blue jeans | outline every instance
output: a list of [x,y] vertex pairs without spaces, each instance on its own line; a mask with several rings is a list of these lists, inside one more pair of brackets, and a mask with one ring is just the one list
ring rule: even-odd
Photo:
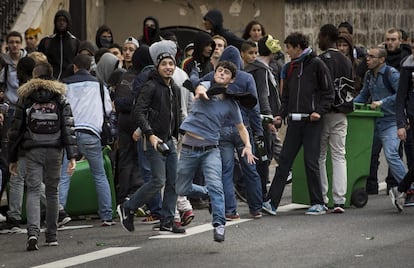
[[[263,198],[261,179],[256,169],[256,164],[248,164],[246,157],[241,157],[241,153],[244,147],[244,143],[241,139],[237,129],[234,125],[233,127],[222,127],[220,134],[220,145],[219,143],[222,161],[222,179],[225,198],[225,214],[235,214],[237,209],[237,204],[234,189],[233,179],[234,163],[234,149],[236,149],[238,154],[242,171],[243,177],[245,180],[247,199],[248,205],[251,212],[261,211]],[[253,144],[252,138],[250,144]],[[251,138],[253,136],[249,133]]]
[[[141,174],[145,183],[150,181],[152,178],[151,167],[149,162],[146,156],[145,155],[143,147],[143,143],[148,141],[141,139],[137,142],[138,158],[139,166],[141,170]],[[161,216],[162,202],[161,193],[159,190],[147,203],[148,207],[150,210],[152,215]]]
[[123,203],[125,209],[135,211],[153,198],[161,189],[165,185],[163,202],[162,203],[161,217],[166,221],[173,221],[177,197],[175,190],[177,163],[177,151],[174,142],[170,139],[167,143],[170,150],[168,156],[164,156],[153,148],[147,140],[147,149],[145,152],[145,156],[150,164],[152,177],[149,181],[145,182],[135,193],[130,196],[130,200]]
[[111,193],[109,184],[108,179],[106,175],[104,167],[104,163],[100,138],[95,135],[76,131],[77,141],[79,151],[87,160],[89,164],[92,175],[95,181],[96,190],[98,198],[99,215],[102,221],[107,221],[112,220],[112,206]]
[[397,135],[397,128],[395,118],[387,118],[377,118],[374,133],[374,141],[376,136],[380,139],[383,147],[385,157],[392,174],[397,182],[400,183],[406,174],[406,170],[404,164],[399,155],[399,149],[400,141]]
[[[225,225],[225,203],[223,190],[222,175],[222,163],[220,155],[220,150],[217,148],[206,151],[198,151],[182,147],[180,154],[180,158],[178,162],[177,174],[177,181],[176,190],[178,195],[187,196],[195,198],[205,198],[209,196],[211,201],[213,221],[212,222],[213,226],[218,225]],[[194,176],[198,166],[201,166],[205,179],[206,186],[202,186],[192,183],[192,179]]]
[[63,210],[66,206],[68,194],[70,186],[70,182],[71,178],[72,177],[67,174],[67,169],[69,162],[69,161],[66,156],[66,151],[64,150],[62,162],[62,166],[60,179],[59,186],[59,208]]

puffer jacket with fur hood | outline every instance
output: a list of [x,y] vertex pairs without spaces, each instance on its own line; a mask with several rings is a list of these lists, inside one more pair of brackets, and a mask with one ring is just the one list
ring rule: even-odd
[[[8,134],[9,138],[9,162],[16,162],[19,154],[32,148],[44,147],[61,148],[66,148],[68,159],[76,158],[78,154],[76,137],[74,127],[74,120],[72,114],[71,108],[65,97],[66,88],[65,85],[57,81],[34,78],[25,84],[18,89],[19,100],[16,106],[15,116]],[[33,141],[26,126],[26,119],[27,117],[26,110],[32,106],[36,102],[46,102],[53,100],[58,104],[61,115],[61,134],[59,138],[53,138],[43,141]]]

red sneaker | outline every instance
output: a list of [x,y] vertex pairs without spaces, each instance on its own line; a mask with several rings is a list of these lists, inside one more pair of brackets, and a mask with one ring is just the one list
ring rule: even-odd
[[184,211],[181,216],[181,224],[182,226],[186,226],[189,225],[194,218],[195,216],[192,210],[186,210],[188,211]]

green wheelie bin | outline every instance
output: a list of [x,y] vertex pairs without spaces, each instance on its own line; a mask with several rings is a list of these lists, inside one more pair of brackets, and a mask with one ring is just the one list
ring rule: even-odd
[[[365,192],[366,180],[369,174],[373,135],[375,123],[375,118],[384,116],[379,109],[375,110],[370,109],[369,105],[365,104],[354,103],[355,109],[352,113],[348,114],[348,126],[346,142],[347,178],[347,189],[345,207],[352,205],[359,208],[364,207],[368,201],[368,194]],[[292,169],[293,178],[292,187],[292,202],[294,203],[310,205],[310,201],[307,184],[303,156],[303,149],[301,149],[294,162]],[[329,207],[333,206],[331,187],[332,183],[332,167],[330,154],[328,149],[327,161],[326,162],[329,185],[328,198],[329,196]]]
[[[96,191],[95,182],[92,176],[87,160],[82,160],[77,162],[77,165],[74,173],[71,179],[65,210],[70,216],[90,215],[98,213],[98,199]],[[114,218],[116,215],[116,201],[114,180],[113,178],[111,161],[109,155],[111,150],[109,146],[105,146],[103,150],[104,167],[108,180],[110,186],[113,216]]]

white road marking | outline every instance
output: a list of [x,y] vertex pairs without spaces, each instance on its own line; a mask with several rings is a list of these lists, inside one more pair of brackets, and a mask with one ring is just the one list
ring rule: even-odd
[[[182,238],[197,234],[211,230],[213,230],[213,227],[210,222],[206,224],[204,224],[192,227],[186,229],[186,233],[184,234],[178,234],[158,235],[149,237],[149,239],[159,239],[164,238],[162,239],[169,238]],[[226,226],[229,226],[238,224],[249,221],[254,219],[239,219],[241,220],[230,221],[226,222]]]
[[291,203],[289,204],[277,207],[277,212],[287,212],[298,209],[303,209],[311,207],[309,205],[293,203]]
[[108,248],[101,250],[81,255],[61,260],[41,265],[33,267],[31,268],[57,268],[73,266],[85,263],[104,258],[115,255],[124,253],[130,251],[139,249],[142,247],[115,247],[113,248]]
[[[16,228],[18,227],[11,229],[0,230],[0,234],[7,234],[11,233],[16,234],[27,234],[27,229],[25,228]],[[91,225],[74,225],[70,226],[66,226],[60,227],[59,226],[58,231],[72,230],[77,229],[92,228],[95,226]],[[45,228],[43,228],[39,231],[42,233],[46,232],[45,231]]]

